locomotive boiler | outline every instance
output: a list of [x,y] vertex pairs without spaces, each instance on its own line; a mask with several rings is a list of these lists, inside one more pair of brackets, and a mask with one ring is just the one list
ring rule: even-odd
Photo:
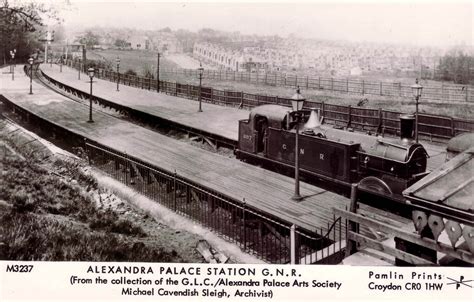
[[280,171],[294,167],[296,125],[300,125],[299,150],[300,172],[306,181],[319,180],[327,180],[338,185],[349,186],[353,183],[359,183],[359,189],[395,200],[402,200],[402,191],[426,175],[427,153],[423,146],[413,141],[413,124],[408,116],[401,116],[401,139],[393,139],[370,135],[363,133],[351,132],[324,124],[314,109],[309,113],[303,114],[303,123],[296,123],[295,113],[289,112],[289,108],[276,105],[265,105],[254,108],[250,113],[249,119],[239,121],[239,140],[236,155],[239,159]]

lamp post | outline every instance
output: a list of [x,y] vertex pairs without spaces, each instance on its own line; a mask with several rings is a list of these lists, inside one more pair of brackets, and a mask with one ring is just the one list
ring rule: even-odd
[[59,64],[60,62],[60,72],[62,72],[63,58],[61,53],[60,60]]
[[120,63],[120,59],[118,56],[116,59],[117,75],[117,86],[116,91],[119,91],[120,74],[119,71]]
[[94,122],[92,118],[92,86],[94,74],[95,71],[94,68],[89,68],[88,70],[88,74],[90,78],[90,103],[89,114],[89,118],[88,122],[90,123]]
[[300,93],[300,89],[298,85],[296,92],[291,99],[292,107],[296,123],[295,146],[295,191],[292,200],[299,201],[303,198],[300,194],[299,177],[299,152],[300,154],[299,145],[299,124],[301,116],[300,115],[300,111],[302,110],[305,99]]
[[14,49],[10,51],[11,59],[11,69],[12,77],[12,81],[14,81],[14,68],[15,70],[14,60],[16,52],[16,49]]
[[33,67],[34,59],[30,57],[28,60],[28,61],[30,68],[30,91],[29,93],[30,95],[33,94],[32,89],[32,75]]
[[418,142],[418,118],[419,104],[419,100],[421,96],[422,92],[423,86],[419,85],[418,80],[417,78],[415,84],[411,86],[413,94],[413,95],[415,98],[416,103],[415,120],[415,140],[417,144]]
[[198,112],[202,112],[202,98],[201,94],[202,90],[202,78],[204,70],[204,67],[203,69],[202,65],[201,63],[199,69],[198,67],[199,84],[199,92],[198,96],[199,106]]

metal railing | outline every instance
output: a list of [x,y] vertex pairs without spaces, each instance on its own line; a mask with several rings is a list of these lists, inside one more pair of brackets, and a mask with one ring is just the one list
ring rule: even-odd
[[142,161],[127,154],[96,143],[86,142],[86,150],[90,163],[126,185],[132,187],[138,192],[176,212],[211,229],[228,240],[237,244],[242,250],[268,262],[281,264],[290,263],[338,263],[345,247],[343,239],[345,226],[340,218],[333,217],[332,225],[328,221],[328,228],[311,231],[301,229],[276,217],[272,217],[246,204],[245,200],[239,201],[188,180],[176,173],[171,173]]
[[[354,128],[359,130],[398,135],[400,127],[400,122],[399,118],[402,112],[370,108],[364,108],[331,104],[311,100],[307,100],[305,105],[306,109],[313,108],[320,109],[321,115],[324,119],[325,123]],[[291,99],[274,96],[261,95],[235,91],[220,90],[209,87],[202,87],[201,92],[202,100],[209,103],[234,106],[240,108],[252,108],[256,106],[267,104],[277,104],[287,106],[291,106]],[[444,139],[449,139],[461,133],[474,131],[474,121],[470,120],[420,113],[418,134],[431,140],[435,138]],[[119,77],[116,72],[98,68],[97,77],[115,82],[119,79],[121,84],[156,91],[157,87],[157,80],[131,75],[120,74]],[[167,94],[196,100],[200,91],[198,86],[160,80],[160,91]],[[68,61],[68,65],[74,68],[81,68],[79,62]]]

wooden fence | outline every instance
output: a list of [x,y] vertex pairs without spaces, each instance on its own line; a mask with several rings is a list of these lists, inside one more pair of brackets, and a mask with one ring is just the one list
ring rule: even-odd
[[[376,133],[385,133],[399,135],[400,119],[401,112],[370,108],[363,108],[330,104],[310,100],[306,100],[305,109],[315,108],[320,110],[325,123]],[[291,106],[291,99],[278,97],[247,93],[239,91],[218,90],[211,87],[201,87],[201,97],[203,101],[210,103],[233,106],[240,108],[252,108],[256,106],[267,104],[276,104],[286,106]],[[463,119],[419,113],[418,135],[431,139],[449,139],[461,133],[474,131],[474,120]],[[119,80],[121,84],[149,90],[157,91],[157,81],[153,79],[131,75],[119,74],[111,70],[99,68],[96,72],[97,77],[115,82]],[[160,80],[160,91],[167,94],[190,99],[198,99],[200,86]],[[80,68],[80,64],[69,61],[68,65],[75,68]]]
[[[306,89],[312,89],[323,90],[362,95],[373,95],[412,98],[412,94],[411,85],[399,82],[383,82],[369,81],[357,79],[299,76],[294,74],[272,73],[240,72],[225,70],[205,70],[203,76],[207,79],[244,82],[284,87],[294,87],[299,86]],[[472,86],[451,84],[440,84],[438,85],[423,85],[423,93],[421,100],[456,102],[474,102],[474,89]],[[160,71],[160,74],[170,76],[181,75],[198,79],[197,70],[191,69],[165,69]]]

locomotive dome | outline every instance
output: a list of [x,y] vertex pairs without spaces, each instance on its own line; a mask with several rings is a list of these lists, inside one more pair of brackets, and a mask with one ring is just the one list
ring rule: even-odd
[[474,146],[474,132],[470,132],[468,133],[463,133],[453,138],[448,142],[447,149],[448,152],[452,152],[459,153],[464,151]]
[[282,121],[284,120],[286,116],[291,110],[290,108],[278,105],[274,105],[268,104],[270,105],[264,105],[258,106],[254,108],[250,111],[249,119],[253,121],[254,117],[258,115],[267,117],[268,120],[275,120]]

